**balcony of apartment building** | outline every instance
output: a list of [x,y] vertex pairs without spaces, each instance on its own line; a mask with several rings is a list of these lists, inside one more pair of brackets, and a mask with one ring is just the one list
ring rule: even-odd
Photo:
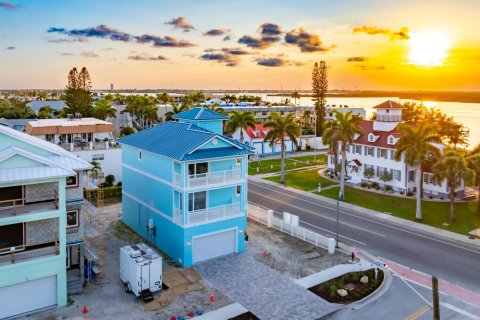
[[[121,148],[120,144],[113,137],[105,135],[106,136],[93,136],[80,134],[76,135],[72,134],[70,135],[63,135],[58,138],[58,145],[63,148],[69,151],[96,150],[103,150],[113,148]],[[47,139],[47,141],[53,142],[57,141],[54,139]]]
[[58,210],[59,206],[58,183],[51,182],[53,183],[47,183],[13,186],[0,188],[0,219],[2,218],[48,211]]
[[236,162],[233,166],[229,166],[229,168],[223,169],[221,165],[217,166],[211,163],[206,162],[192,163],[188,164],[188,173],[186,185],[184,186],[183,178],[181,173],[176,171],[174,174],[174,185],[181,187],[190,187],[190,188],[214,185],[235,183],[243,179],[240,167],[240,158],[234,161]]
[[174,220],[176,224],[187,226],[197,225],[225,220],[241,216],[242,214],[241,198],[242,186],[240,185],[213,190],[192,192],[188,193],[188,203],[185,211],[181,203],[181,194],[175,196],[174,213]]
[[59,248],[59,218],[50,218],[41,220],[18,223],[0,226],[0,268],[4,266],[58,255],[60,253]]

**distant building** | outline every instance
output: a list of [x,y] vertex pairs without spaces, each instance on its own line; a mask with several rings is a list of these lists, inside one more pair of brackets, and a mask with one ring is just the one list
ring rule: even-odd
[[[256,129],[249,128],[245,129],[243,133],[243,143],[252,147],[258,155],[263,155],[277,153],[281,153],[281,143],[274,143],[273,146],[270,146],[270,142],[264,141],[265,137],[269,130],[269,128],[264,127],[263,124],[256,124]],[[286,152],[292,152],[296,151],[294,143],[286,136],[285,147]],[[240,133],[240,129],[237,129],[232,136],[234,140],[241,141]]]
[[83,252],[85,244],[83,215],[81,208],[83,201],[83,177],[86,170],[91,169],[91,165],[59,147],[5,126],[0,126],[0,302],[0,318],[6,318],[48,307],[55,306],[61,307],[67,305],[67,290],[82,288],[84,275],[83,264]]
[[114,127],[112,123],[94,118],[63,118],[61,119],[40,119],[29,122],[26,127],[26,133],[57,145],[73,153],[82,159],[88,162],[94,161],[99,163],[105,175],[114,174],[117,183],[122,180],[121,159],[121,153],[120,146],[115,140],[113,133]]
[[123,221],[143,237],[164,251],[173,259],[184,267],[219,256],[243,251],[246,226],[248,162],[247,158],[252,152],[251,148],[223,136],[223,123],[228,117],[204,108],[194,108],[178,114],[174,118],[179,121],[170,121],[125,137],[118,141],[122,144],[123,178]]
[[113,91],[114,89],[114,85],[112,84],[110,84],[110,91]]
[[327,120],[332,120],[334,119],[334,115],[333,110],[337,110],[340,112],[345,113],[351,111],[353,115],[357,115],[364,119],[366,118],[366,112],[364,108],[360,107],[352,107],[344,105],[338,105],[340,106],[332,105],[327,105],[325,109],[326,113],[325,115]]
[[49,100],[47,101],[32,101],[27,103],[26,105],[32,109],[38,116],[39,109],[45,106],[48,106],[55,111],[60,111],[66,106],[64,101],[56,100]]
[[14,129],[21,132],[25,132],[25,128],[28,122],[36,120],[34,119],[10,119],[0,118],[0,125],[6,126]]
[[[383,186],[391,187],[395,192],[404,192],[415,191],[416,168],[411,166],[406,163],[403,156],[400,161],[395,161],[394,156],[397,143],[401,136],[396,127],[403,122],[402,116],[403,106],[392,101],[387,101],[373,108],[376,110],[376,120],[363,120],[360,125],[364,134],[357,134],[352,144],[347,146],[347,169],[348,181],[356,184],[367,181],[376,182]],[[435,178],[431,171],[427,169],[422,176],[424,194],[439,197],[448,197],[448,186],[446,181],[441,181]],[[333,171],[335,168],[334,154],[330,151],[327,155],[327,162],[328,170]],[[456,195],[463,198],[464,190],[464,182],[462,180],[456,191]],[[374,177],[368,179],[363,176],[366,168],[372,168],[374,172]],[[382,182],[380,178],[384,172],[390,174],[391,180],[386,182]],[[435,145],[443,153],[443,145]],[[342,159],[341,154],[338,158],[339,164]]]

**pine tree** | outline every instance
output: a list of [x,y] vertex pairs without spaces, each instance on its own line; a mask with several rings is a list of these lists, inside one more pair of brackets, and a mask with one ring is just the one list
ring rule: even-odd
[[63,99],[66,105],[64,113],[68,114],[72,114],[79,113],[83,116],[93,116],[92,98],[92,94],[91,90],[92,86],[90,76],[88,71],[86,67],[83,67],[79,74],[78,69],[74,67],[69,73],[67,86],[64,94]]
[[328,88],[328,77],[326,63],[323,59],[320,63],[315,63],[312,73],[312,82],[313,100],[315,104],[316,118],[316,136],[322,136],[325,119],[325,115],[326,95]]

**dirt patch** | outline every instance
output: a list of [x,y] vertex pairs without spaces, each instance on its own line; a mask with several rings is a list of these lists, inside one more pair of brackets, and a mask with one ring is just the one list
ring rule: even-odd
[[[207,284],[199,284],[198,275],[194,275],[189,269],[181,270],[182,276],[188,280],[183,294],[175,294],[174,290],[168,289],[155,293],[155,304],[159,301],[164,305],[153,305],[149,307],[132,294],[125,293],[124,286],[120,278],[119,257],[119,247],[140,242],[148,243],[136,234],[135,232],[120,221],[121,213],[121,205],[105,206],[106,217],[104,242],[105,254],[105,281],[101,283],[89,283],[81,294],[69,296],[69,305],[58,309],[35,314],[34,319],[49,320],[82,319],[143,319],[148,320],[169,319],[173,316],[182,316],[186,319],[188,313],[198,309],[205,313],[209,312],[233,303],[230,299],[214,288]],[[161,252],[159,252],[164,259],[163,270],[175,269],[169,263],[169,258]],[[84,304],[88,307],[89,312],[86,316],[82,312]],[[215,302],[209,302],[210,294],[215,294]],[[33,317],[23,317],[27,320]]]
[[[338,251],[333,255],[329,255],[327,250],[309,243],[277,230],[249,220],[248,227],[249,240],[246,251],[254,257],[258,261],[281,273],[286,275],[293,279],[299,279],[332,267],[349,261],[349,256]],[[267,254],[266,258],[264,255],[265,250]]]
[[[339,303],[346,304],[358,301],[373,293],[382,283],[384,278],[384,273],[382,270],[378,270],[377,280],[375,277],[375,272],[373,268],[362,272],[351,272],[325,282],[308,289],[312,292],[326,300],[332,303]],[[346,296],[342,297],[337,293],[337,289],[346,289],[348,293]],[[359,280],[364,276],[368,276],[368,283],[363,283]]]

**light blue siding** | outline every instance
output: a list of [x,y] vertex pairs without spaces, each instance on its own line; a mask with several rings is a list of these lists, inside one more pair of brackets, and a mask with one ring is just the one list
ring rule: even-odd
[[200,127],[211,131],[218,134],[223,134],[223,121],[214,120],[216,121],[188,121]]
[[[168,182],[172,182],[173,180],[172,167],[173,169],[173,160],[168,158],[135,148],[127,145],[122,145],[122,160],[123,164],[126,164],[134,167],[140,170],[148,173]],[[139,152],[141,152],[141,159],[139,159]]]
[[226,148],[230,147],[231,148],[235,148],[231,144],[219,139],[216,139],[217,143],[215,144],[213,144],[212,140],[207,143],[197,150],[216,148]]
[[17,168],[31,166],[36,166],[41,165],[37,161],[18,155],[16,155],[0,163],[0,168]]
[[[44,149],[33,145],[12,137],[6,135],[2,135],[0,141],[0,150],[10,146],[16,146],[20,148],[42,156],[49,155],[53,154],[47,150]],[[39,141],[41,141],[40,138]]]
[[231,158],[233,159],[220,160],[210,161],[209,166],[211,172],[222,171],[227,170],[238,169],[241,167],[236,165],[236,158]]
[[232,187],[230,187],[218,189],[216,189],[208,191],[208,207],[213,207],[230,204],[234,202],[238,202],[240,198],[240,197],[236,195],[236,186]]

